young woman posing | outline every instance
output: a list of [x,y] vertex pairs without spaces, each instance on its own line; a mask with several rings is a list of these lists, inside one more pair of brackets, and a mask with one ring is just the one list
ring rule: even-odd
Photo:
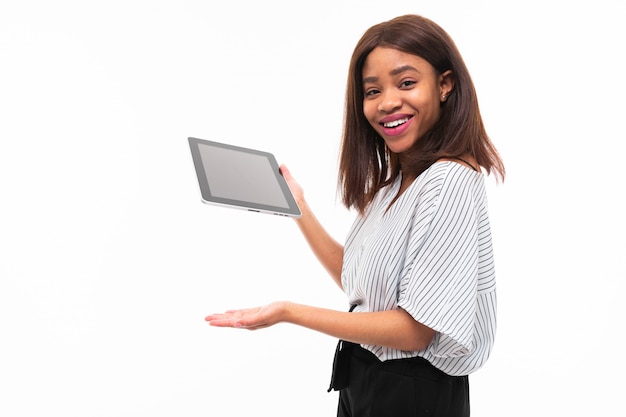
[[304,215],[296,221],[312,250],[347,297],[351,311],[338,311],[282,301],[256,308],[230,311],[205,317],[211,326],[261,329],[284,321],[340,338],[330,387],[339,391],[338,416],[469,416],[468,375],[484,365],[493,345],[496,326],[495,276],[487,202],[484,185],[485,175],[492,174],[503,180],[505,172],[503,163],[485,131],[471,77],[452,39],[437,24],[421,16],[405,15],[376,25],[367,30],[356,46],[350,63],[339,179],[344,205],[359,212],[343,246],[329,235],[311,212],[302,189],[285,166],[281,167]]

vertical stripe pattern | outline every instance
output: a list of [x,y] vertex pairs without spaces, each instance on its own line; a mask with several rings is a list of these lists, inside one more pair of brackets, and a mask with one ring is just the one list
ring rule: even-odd
[[455,162],[443,161],[434,164],[417,178],[393,204],[389,206],[399,189],[400,180],[381,191],[370,205],[365,216],[357,218],[347,236],[342,273],[342,284],[351,304],[357,304],[355,312],[392,310],[399,307],[405,310],[421,323],[435,330],[436,334],[430,346],[424,351],[412,352],[371,345],[363,345],[382,360],[421,356],[429,360],[434,366],[451,375],[467,375],[482,366],[488,357],[493,345],[496,326],[496,307],[495,276],[487,202],[484,184],[484,175]]

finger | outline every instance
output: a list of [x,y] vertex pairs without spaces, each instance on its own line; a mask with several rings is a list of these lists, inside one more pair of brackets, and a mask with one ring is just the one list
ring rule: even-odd
[[292,178],[291,174],[289,170],[285,164],[281,164],[279,168],[279,171],[283,176],[286,180],[288,180]]
[[235,315],[239,314],[240,315],[256,310],[256,308],[250,308],[248,309],[236,309],[228,310],[223,314]]
[[224,319],[228,317],[228,315],[226,314],[221,313],[219,314],[212,314],[205,317],[205,320],[208,321]]
[[213,326],[228,327],[226,326],[234,327],[234,323],[241,317],[228,314],[214,314],[205,317],[205,321],[209,324]]
[[236,318],[226,316],[222,317],[216,316],[208,316],[205,320],[210,326],[217,327],[236,327],[234,328],[241,327]]
[[268,327],[269,327],[267,323],[260,323],[252,322],[244,320],[237,320],[232,324],[235,324],[231,327],[246,329],[249,330],[253,330],[262,329]]
[[252,312],[257,310],[259,308],[252,308],[248,309],[236,309],[228,310],[223,313],[214,313],[206,317],[205,319],[208,319],[210,317],[214,318],[233,317],[240,317],[247,313]]
[[241,327],[237,325],[235,321],[231,320],[213,320],[207,323],[212,327],[227,327],[236,328]]

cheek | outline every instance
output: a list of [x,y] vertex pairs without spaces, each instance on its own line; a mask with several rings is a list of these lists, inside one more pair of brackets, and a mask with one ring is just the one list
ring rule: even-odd
[[441,110],[440,104],[438,101],[433,103],[431,107],[430,112],[431,119],[434,125],[440,118]]
[[437,96],[423,96],[419,98],[419,102],[418,107],[421,111],[423,117],[430,122],[436,121],[439,117],[440,111],[440,102]]
[[376,105],[374,103],[365,101],[363,104],[363,112],[365,117],[371,125],[375,127],[376,125],[375,120],[377,113],[376,109]]

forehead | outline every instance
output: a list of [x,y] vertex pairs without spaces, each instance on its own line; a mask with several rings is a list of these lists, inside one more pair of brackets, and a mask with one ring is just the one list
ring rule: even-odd
[[389,75],[394,76],[406,72],[416,72],[422,74],[434,74],[435,70],[429,62],[419,56],[388,47],[377,47],[368,54],[363,66],[362,73],[363,80],[373,77],[378,78],[382,76]]

